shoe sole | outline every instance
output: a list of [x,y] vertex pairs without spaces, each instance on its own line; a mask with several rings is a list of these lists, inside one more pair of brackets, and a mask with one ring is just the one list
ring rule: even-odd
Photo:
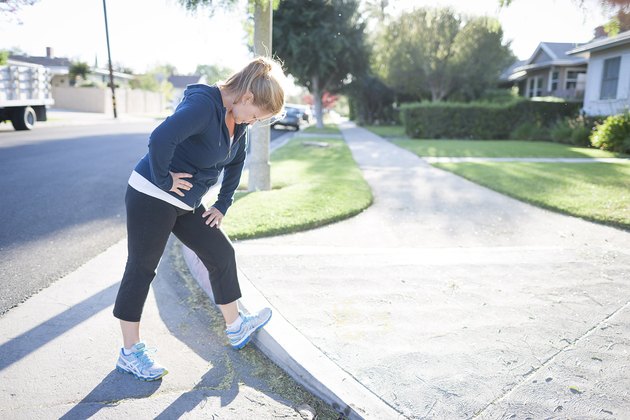
[[162,374],[156,377],[152,378],[147,378],[141,377],[130,371],[128,371],[121,367],[117,365],[116,368],[117,371],[123,373],[129,374],[133,376],[137,379],[142,381],[149,382],[158,380],[165,376],[168,372],[165,368],[164,372]]
[[270,320],[273,314],[273,311],[270,316],[265,322],[260,325],[254,330],[251,333],[243,342],[237,345],[232,345],[233,349],[239,350],[245,347],[249,342],[254,334],[255,333],[266,325]]

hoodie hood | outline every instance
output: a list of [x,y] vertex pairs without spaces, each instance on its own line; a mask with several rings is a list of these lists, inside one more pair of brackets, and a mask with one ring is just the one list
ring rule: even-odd
[[218,110],[222,110],[224,114],[226,109],[224,106],[222,98],[219,87],[215,85],[210,86],[205,84],[191,84],[186,87],[184,94],[184,98],[194,99],[199,98],[200,100],[211,101],[213,105],[215,105]]

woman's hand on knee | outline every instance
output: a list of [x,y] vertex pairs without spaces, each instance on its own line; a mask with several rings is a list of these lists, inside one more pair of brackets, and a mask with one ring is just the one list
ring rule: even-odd
[[207,219],[205,223],[211,227],[215,227],[219,228],[221,224],[222,220],[224,216],[219,210],[214,207],[211,207],[205,211],[202,215],[202,217]]
[[169,171],[172,178],[172,186],[170,191],[174,192],[183,198],[184,194],[180,189],[186,191],[190,190],[192,188],[192,184],[183,178],[192,178],[193,175],[186,173],[175,173]]

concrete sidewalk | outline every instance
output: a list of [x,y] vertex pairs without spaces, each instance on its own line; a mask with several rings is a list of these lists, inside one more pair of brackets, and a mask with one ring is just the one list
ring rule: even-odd
[[[392,409],[391,418],[400,415],[409,418],[630,418],[630,260],[630,233],[543,210],[510,198],[433,167],[416,156],[363,129],[346,124],[342,132],[373,191],[374,205],[353,219],[308,232],[236,243],[241,272],[290,325],[330,362]],[[321,384],[337,380],[319,372],[308,380]],[[364,417],[384,418],[368,411]],[[345,401],[359,407],[362,401]]]
[[114,369],[121,340],[118,324],[111,312],[126,258],[126,241],[121,241],[71,274],[38,293],[0,317],[0,419],[79,419],[92,418],[109,419],[132,418],[140,419],[213,418],[236,419],[305,418],[297,411],[307,403],[322,418],[337,418],[336,412],[304,390],[256,349],[250,346],[241,351],[231,350],[224,335],[222,316],[190,276],[186,274],[178,242],[173,240],[167,248],[144,309],[142,334],[148,345],[160,349],[156,356],[169,370],[169,374],[159,381],[145,383]]

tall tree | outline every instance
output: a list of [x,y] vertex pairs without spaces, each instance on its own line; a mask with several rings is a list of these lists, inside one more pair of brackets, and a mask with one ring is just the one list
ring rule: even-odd
[[195,72],[197,74],[205,76],[207,83],[212,84],[220,80],[223,80],[230,76],[234,71],[230,69],[219,65],[197,65]]
[[415,96],[417,99],[430,98],[433,102],[446,99],[455,92],[468,99],[475,99],[496,80],[501,70],[512,58],[509,46],[502,43],[503,34],[500,25],[496,20],[488,18],[468,18],[458,15],[451,9],[436,9],[424,8],[405,13],[388,24],[377,41],[374,64],[376,72],[382,76],[386,83],[399,93]]
[[462,99],[469,100],[477,99],[488,89],[494,87],[501,71],[516,60],[508,44],[503,44],[503,31],[501,25],[496,19],[488,17],[472,17],[464,25],[456,37],[454,45],[455,49],[455,90]]
[[72,62],[69,68],[68,74],[70,78],[70,83],[73,87],[76,83],[77,79],[79,76],[85,81],[88,75],[91,71],[89,65],[84,62]]
[[428,96],[434,101],[444,99],[455,87],[455,74],[454,43],[462,21],[451,9],[440,9],[422,8],[404,13],[396,20],[390,22],[377,42],[375,63],[377,71],[391,87],[400,92],[410,93],[420,98]]
[[318,127],[323,127],[322,110],[322,95],[324,91],[337,92],[355,77],[367,71],[369,66],[369,60],[364,35],[365,23],[358,12],[358,0],[313,0],[309,1],[295,0],[283,0],[274,14],[274,24],[273,39],[274,53],[279,59],[283,60],[288,72],[301,84],[308,88],[315,100],[315,110]]

